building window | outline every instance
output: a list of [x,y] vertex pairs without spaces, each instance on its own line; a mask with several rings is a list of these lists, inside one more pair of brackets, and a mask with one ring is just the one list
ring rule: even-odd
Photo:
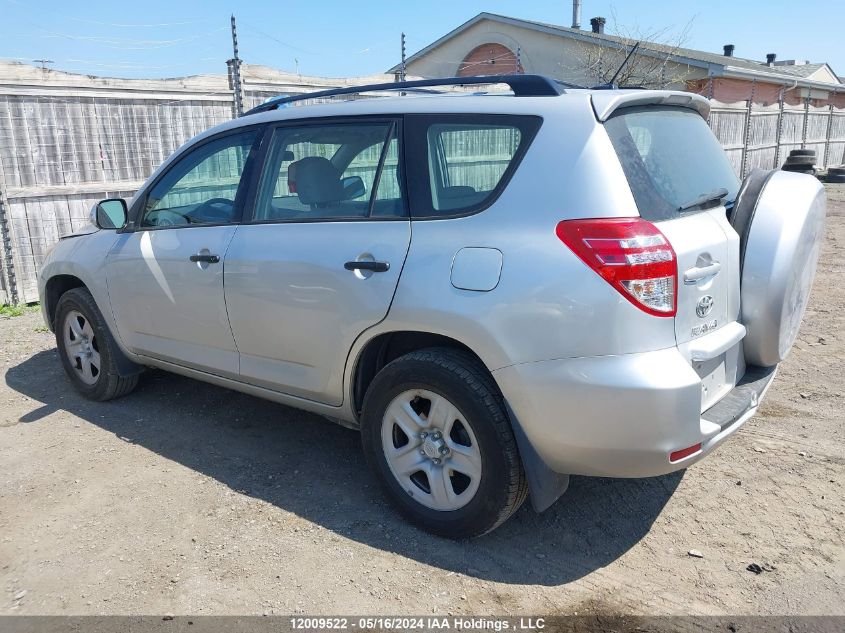
[[518,66],[516,54],[508,48],[500,44],[494,43],[486,43],[475,48],[463,59],[456,74],[460,77],[475,76],[502,75],[522,73],[523,69]]

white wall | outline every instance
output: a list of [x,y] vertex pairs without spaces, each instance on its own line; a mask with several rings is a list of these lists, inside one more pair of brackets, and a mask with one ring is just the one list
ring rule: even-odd
[[[546,75],[580,85],[594,85],[598,81],[595,73],[586,68],[590,60],[597,59],[597,47],[590,43],[490,20],[481,20],[453,38],[445,42],[422,57],[407,64],[408,73],[425,77],[446,77],[455,75],[461,62],[469,52],[478,46],[487,43],[498,43],[516,52],[519,45],[522,65],[526,73]],[[700,79],[707,76],[704,70],[669,62],[665,74],[670,78]],[[684,88],[684,81],[675,81],[669,88]]]

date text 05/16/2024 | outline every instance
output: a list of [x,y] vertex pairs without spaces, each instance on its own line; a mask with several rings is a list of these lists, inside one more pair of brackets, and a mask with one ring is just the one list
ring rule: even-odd
[[316,631],[357,629],[372,630],[446,630],[469,631],[539,631],[545,628],[545,618],[522,617],[518,618],[494,618],[454,616],[446,617],[360,617],[356,618],[342,617],[311,617],[304,616],[290,618],[291,629]]

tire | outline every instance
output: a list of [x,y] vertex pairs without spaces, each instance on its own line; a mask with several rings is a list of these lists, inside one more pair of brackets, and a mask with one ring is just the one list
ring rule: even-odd
[[786,164],[782,167],[782,171],[804,174],[809,175],[816,175],[816,170],[812,166],[804,165],[794,165]]
[[841,184],[845,183],[845,173],[838,172],[836,173],[829,173],[825,181],[832,184]]
[[786,159],[784,166],[790,165],[795,166],[804,166],[808,168],[812,168],[815,164],[816,160],[815,156],[791,156]]
[[797,149],[790,151],[789,157],[798,156],[811,157],[816,158],[816,151],[808,149]]
[[366,458],[392,502],[405,517],[424,530],[447,538],[462,539],[480,536],[498,527],[520,507],[528,495],[527,482],[502,396],[488,371],[469,353],[447,348],[431,348],[413,352],[392,361],[377,374],[365,396],[361,421],[362,441]]
[[769,170],[753,169],[743,181],[737,196],[729,219],[734,229],[740,237],[740,273],[743,269],[747,241],[759,197],[768,180],[775,174],[777,170]]
[[75,388],[86,398],[97,401],[106,401],[124,396],[134,389],[138,381],[138,375],[120,376],[115,359],[123,353],[117,346],[90,292],[83,288],[74,288],[63,294],[58,302],[54,326],[58,351],[64,368]]
[[748,199],[754,207],[742,236],[740,321],[747,328],[743,343],[744,356],[748,365],[771,367],[783,361],[796,340],[810,293],[823,237],[826,212],[824,188],[818,179],[784,171],[775,171],[766,179],[755,199]]

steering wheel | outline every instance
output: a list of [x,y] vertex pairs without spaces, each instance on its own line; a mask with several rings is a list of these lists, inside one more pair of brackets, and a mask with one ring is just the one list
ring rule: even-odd
[[173,226],[185,224],[189,221],[186,217],[176,212],[171,211],[167,209],[162,209],[152,212],[149,218],[145,220],[145,225],[160,227],[163,226]]
[[217,219],[227,221],[231,219],[234,211],[234,201],[221,197],[216,198],[212,198],[203,202],[189,214],[194,217]]

